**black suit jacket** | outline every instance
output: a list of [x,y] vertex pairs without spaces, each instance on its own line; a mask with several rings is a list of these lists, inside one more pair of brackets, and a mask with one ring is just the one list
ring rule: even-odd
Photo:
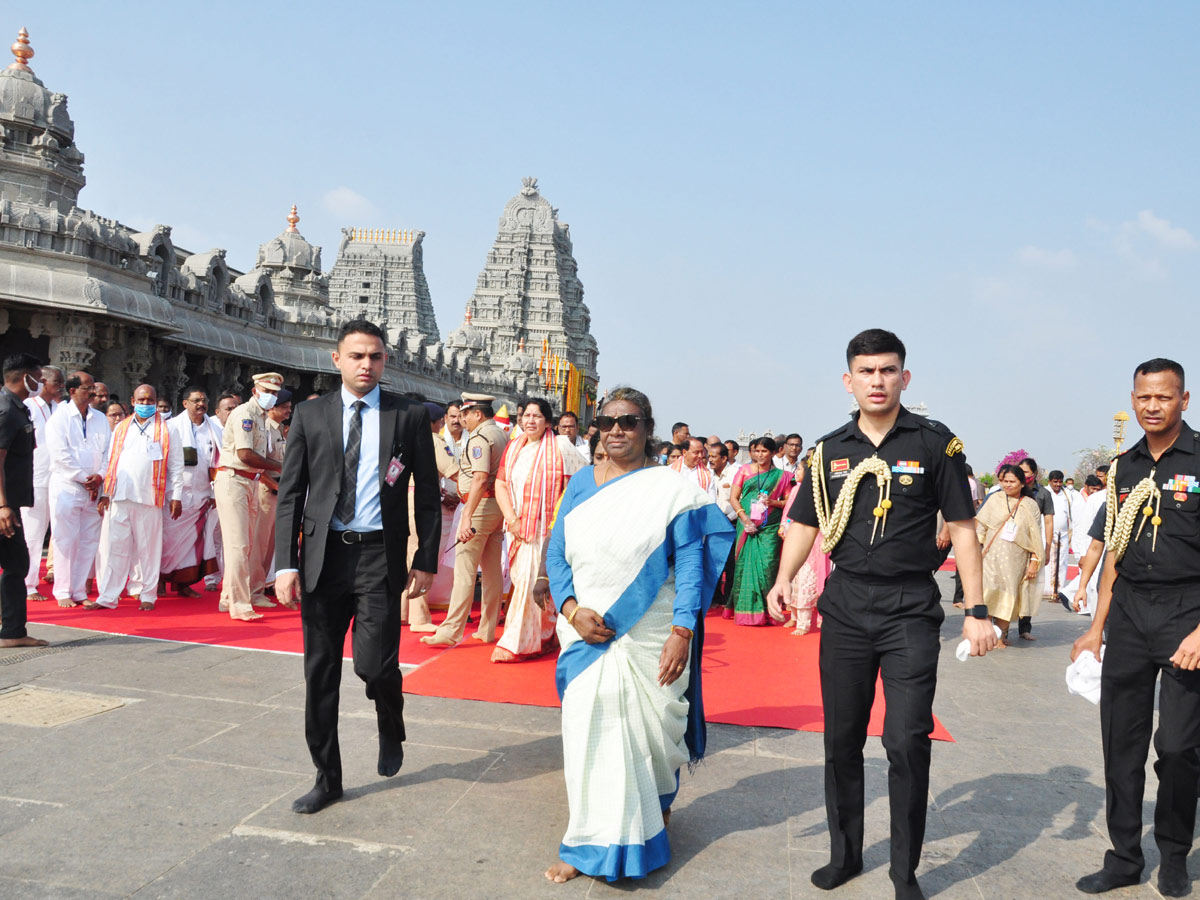
[[[299,568],[304,590],[314,591],[321,573],[333,513],[340,494],[344,458],[341,390],[301,403],[294,409],[280,481],[276,525],[276,568]],[[381,394],[379,465],[380,496],[390,592],[399,596],[407,579],[408,500],[410,479],[414,487],[414,512],[419,544],[412,563],[414,569],[436,573],[441,532],[439,476],[436,466],[429,413],[423,404]],[[397,454],[405,468],[393,486],[386,484],[388,462]]]

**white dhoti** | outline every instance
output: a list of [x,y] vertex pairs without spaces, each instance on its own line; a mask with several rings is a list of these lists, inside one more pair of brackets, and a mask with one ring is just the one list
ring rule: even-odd
[[1047,595],[1055,595],[1064,591],[1070,550],[1069,545],[1069,532],[1053,532],[1051,545],[1047,549],[1047,558],[1044,562],[1043,569],[1044,576],[1043,593]]
[[163,578],[178,584],[193,584],[206,574],[210,566],[205,565],[213,556],[208,509],[201,506],[184,507],[178,519],[170,519],[168,504],[163,508],[163,539],[160,571]]
[[34,594],[38,590],[43,547],[50,521],[49,486],[34,488],[34,506],[21,508],[21,518],[29,555],[29,568],[25,581],[27,595]]
[[216,571],[205,576],[204,581],[206,589],[215,591],[219,588],[224,575],[224,553],[223,542],[219,519],[215,505],[208,514],[207,535],[212,545],[216,563]]
[[455,545],[457,540],[455,524],[461,519],[462,503],[453,511],[442,508],[442,526],[439,547],[438,569],[426,598],[430,606],[448,606],[453,587],[454,572]]
[[141,602],[153,604],[156,600],[163,545],[163,511],[157,506],[124,500],[111,501],[103,520],[100,542],[104,549],[102,564],[98,571],[98,605],[115,608],[122,590],[128,581],[130,594],[138,596]]
[[57,486],[52,482],[50,492],[52,543],[55,559],[55,577],[53,592],[55,600],[81,602],[87,599],[86,583],[95,562],[102,523],[94,502],[82,486]]

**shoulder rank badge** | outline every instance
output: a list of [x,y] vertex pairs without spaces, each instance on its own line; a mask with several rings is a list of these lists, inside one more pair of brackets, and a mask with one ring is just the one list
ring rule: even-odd
[[250,419],[243,419],[241,426],[243,431],[249,432],[253,430],[253,421]]
[[957,437],[953,437],[948,444],[945,450],[946,455],[951,458],[964,451],[964,446],[961,440]]

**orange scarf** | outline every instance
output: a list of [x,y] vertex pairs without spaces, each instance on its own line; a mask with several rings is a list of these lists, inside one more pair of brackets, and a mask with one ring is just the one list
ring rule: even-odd
[[[698,476],[699,485],[702,490],[707,491],[711,480],[711,473],[706,467],[698,465],[696,469]],[[684,469],[682,456],[669,466],[675,471],[683,475]]]
[[[519,537],[522,542],[529,543],[548,534],[553,520],[553,513],[563,492],[567,480],[556,436],[547,429],[539,443],[534,461],[525,483],[519,515],[520,525]],[[512,497],[513,486],[509,480],[509,466],[516,461],[522,449],[528,442],[528,436],[523,430],[509,442],[502,456],[497,478],[504,480]]]
[[[159,412],[154,415],[154,440],[161,446],[161,459],[152,462],[152,478],[154,489],[155,505],[161,508],[164,502],[166,487],[166,461],[169,450],[169,433],[165,426],[165,420]],[[123,448],[124,442],[131,425],[135,420],[135,416],[130,416],[119,422],[112,435],[112,448],[104,479],[104,495],[111,498],[116,488],[118,462]]]

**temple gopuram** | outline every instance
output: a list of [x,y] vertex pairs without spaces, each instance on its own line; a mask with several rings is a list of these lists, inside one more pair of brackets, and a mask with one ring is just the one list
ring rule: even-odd
[[497,237],[469,302],[464,324],[442,342],[423,269],[422,230],[346,227],[332,270],[322,272],[321,249],[303,238],[295,205],[286,217],[286,229],[259,247],[254,268],[244,273],[228,265],[224,248],[195,252],[173,244],[170,225],[136,229],[78,206],[85,178],[65,95],[48,90],[29,65],[35,53],[23,28],[11,49],[16,61],[0,72],[0,355],[27,350],[68,371],[84,369],[125,399],[140,382],[150,382],[178,408],[179,393],[188,385],[200,385],[213,398],[227,388],[247,393],[252,372],[276,369],[299,395],[332,389],[340,380],[330,358],[341,323],[365,316],[385,328],[390,353],[382,388],[444,401],[464,390],[485,391],[509,403],[524,395],[546,396],[558,410],[570,399],[585,417],[595,399],[597,351],[568,230],[530,177],[504,209]]

